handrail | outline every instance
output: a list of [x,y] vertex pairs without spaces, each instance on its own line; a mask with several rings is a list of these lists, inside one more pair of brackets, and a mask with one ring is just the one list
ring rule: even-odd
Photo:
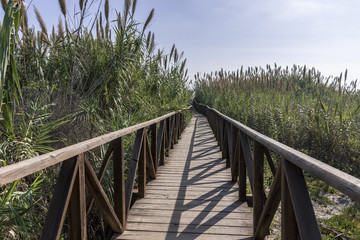
[[14,181],[18,179],[39,171],[76,156],[84,152],[86,152],[109,142],[120,137],[124,136],[143,128],[148,127],[153,124],[173,116],[178,112],[172,112],[157,118],[130,127],[106,134],[97,137],[48,153],[19,162],[0,168],[0,186]]
[[[248,174],[253,195],[254,215],[254,239],[263,239],[268,234],[270,224],[278,206],[281,198],[282,205],[282,239],[295,239],[298,233],[302,239],[321,239],[315,216],[307,189],[302,170],[306,171],[312,175],[322,180],[360,204],[360,179],[354,177],[266,136],[225,115],[214,109],[198,103],[194,99],[193,104],[194,108],[207,117],[218,141],[224,157],[232,171],[233,181],[239,176],[239,200],[244,201],[246,198],[246,169],[248,170]],[[264,154],[269,163],[274,175],[274,180],[268,196],[266,196],[263,188],[264,158]],[[279,155],[282,159],[280,165],[276,171],[270,155],[269,150]],[[251,153],[250,138],[254,141],[253,148],[253,154]]]
[[[136,196],[144,197],[146,192],[146,179],[155,179],[158,165],[165,165],[165,157],[177,142],[184,128],[184,111],[191,110],[191,106],[181,110],[172,112],[157,118],[123,129],[100,136],[45,154],[0,168],[0,185],[7,184],[59,163],[62,163],[50,205],[40,239],[59,239],[67,212],[69,212],[68,221],[70,228],[69,236],[73,239],[87,239],[86,230],[86,216],[90,211],[95,200],[101,212],[114,232],[121,233],[125,230],[129,209]],[[109,145],[97,175],[89,162],[86,152],[108,143]],[[113,180],[114,208],[111,204],[101,185],[102,180],[110,161],[111,155],[113,160]],[[125,183],[124,142],[123,136],[136,132],[131,158],[127,172],[127,178]],[[138,186],[138,194],[133,193],[136,177]],[[86,196],[85,185],[90,195]]]

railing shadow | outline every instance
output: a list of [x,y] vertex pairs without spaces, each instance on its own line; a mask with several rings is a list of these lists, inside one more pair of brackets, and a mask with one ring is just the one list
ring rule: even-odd
[[[221,158],[210,158],[213,154],[220,151],[217,145],[210,145],[204,148],[194,150],[194,148],[211,143],[215,144],[214,136],[210,128],[206,119],[196,112],[194,112],[195,122],[190,144],[185,164],[177,198],[167,234],[165,239],[195,239],[200,235],[204,233],[212,227],[216,225],[223,219],[243,204],[247,203],[238,201],[236,197],[233,198],[228,195],[237,192],[237,188],[233,188],[236,183],[231,181],[231,175],[223,179],[220,178],[214,182],[208,181],[202,181],[209,177],[224,171],[230,171],[225,166],[225,160]],[[193,212],[197,212],[196,208],[200,206],[205,206],[193,219],[186,223],[185,228],[179,228],[181,224],[181,216],[183,212],[194,209]],[[201,187],[202,195],[193,199],[186,199],[186,194],[190,189],[191,186],[197,186]],[[205,163],[191,167],[191,162],[202,161]],[[216,187],[206,187],[206,185],[221,182],[221,185]],[[218,204],[225,200],[230,203],[228,205]],[[244,237],[238,236],[241,239],[253,239]],[[218,238],[221,239],[221,234]],[[190,235],[187,233],[194,233]]]

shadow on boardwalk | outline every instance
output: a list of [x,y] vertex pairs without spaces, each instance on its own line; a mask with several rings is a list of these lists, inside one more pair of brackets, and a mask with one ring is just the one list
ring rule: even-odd
[[225,160],[221,158],[221,152],[205,117],[195,112],[190,125],[184,132],[182,138],[168,157],[166,165],[160,168],[157,179],[148,184],[146,197],[136,202],[130,212],[127,231],[115,239],[245,239],[252,239],[252,217],[251,212],[246,203],[238,202],[237,197],[237,183],[231,182],[230,169],[225,167]]

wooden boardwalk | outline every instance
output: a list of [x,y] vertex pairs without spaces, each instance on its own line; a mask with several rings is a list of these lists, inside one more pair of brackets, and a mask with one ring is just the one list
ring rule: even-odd
[[171,151],[171,155],[167,157],[165,166],[159,167],[156,179],[146,185],[146,197],[135,202],[129,213],[126,231],[121,235],[114,235],[113,239],[252,239],[252,214],[246,203],[238,201],[238,184],[231,181],[230,169],[225,167],[225,160],[221,158],[221,153],[214,136],[205,117],[195,112],[189,126],[184,131],[181,138]]

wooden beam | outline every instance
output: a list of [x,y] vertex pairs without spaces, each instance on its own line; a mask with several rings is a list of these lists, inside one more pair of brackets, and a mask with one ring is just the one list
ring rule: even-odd
[[125,206],[126,210],[126,215],[127,217],[130,208],[131,200],[137,171],[139,159],[140,157],[141,149],[143,141],[143,135],[144,129],[141,129],[137,131],[137,132],[133,148],[132,156],[129,163],[128,173],[127,174],[126,189],[125,193],[126,197],[126,202]]
[[241,143],[241,135],[239,130],[238,129],[237,140],[237,145],[238,165],[237,163],[238,167],[239,185],[239,201],[244,202],[247,200],[246,197],[246,190],[247,186],[246,181],[247,177],[246,172],[246,164],[244,154]]
[[68,216],[70,228],[70,239],[78,239],[87,240],[86,212],[86,203],[85,180],[85,172],[84,161],[85,157],[83,153],[78,156],[78,172],[73,188],[68,209]]
[[264,190],[264,147],[259,143],[255,141],[254,146],[254,157],[253,178],[254,176],[253,185],[253,231],[255,235],[256,229],[258,225],[265,201]]
[[157,125],[156,123],[150,126],[151,146],[151,155],[155,172],[157,171],[158,167],[158,154],[157,139],[158,141],[157,132]]
[[164,142],[165,134],[165,120],[164,120],[162,121],[161,121],[159,126],[157,138],[157,149],[156,154],[157,152],[156,158],[156,162],[158,162],[158,165],[164,165],[165,153],[164,148],[165,150],[165,140]]
[[147,142],[146,144],[147,138],[147,134],[146,129],[144,129],[143,140],[142,145],[140,149],[140,154],[138,170],[138,192],[139,196],[143,198],[145,197],[146,187],[146,155],[147,157],[146,150],[147,146],[146,148]]
[[249,141],[248,136],[241,132],[240,131],[240,135],[242,151],[248,172],[249,179],[251,187],[252,193],[253,191],[253,161],[251,153],[250,145]]
[[232,163],[233,157],[233,144],[232,140],[233,142],[232,136],[233,138],[231,130],[232,128],[230,123],[229,122],[226,126],[227,136],[227,162],[229,162],[229,166],[230,168]]
[[284,167],[285,169],[284,162],[287,160],[282,159],[283,163],[281,181],[281,239],[298,239],[299,232],[292,203],[288,185],[286,177]]
[[274,177],[276,173],[276,169],[270,153],[268,149],[265,146],[264,149],[267,161],[270,167],[271,171],[273,175]]
[[148,170],[148,174],[150,179],[156,179],[156,172],[154,164],[154,161],[152,157],[153,156],[152,152],[148,138],[148,137],[147,133],[146,136],[144,138],[145,142],[146,158],[146,165]]
[[281,183],[282,165],[281,163],[276,173],[272,184],[270,190],[268,197],[265,203],[265,205],[261,214],[261,216],[257,226],[256,227],[256,231],[254,235],[254,240],[262,240],[266,237],[265,236],[269,235],[269,228],[277,210],[280,203],[281,197]]
[[[111,156],[113,152],[113,149],[112,142],[110,142],[109,146],[106,152],[99,171],[97,175],[99,181],[101,182],[103,178],[107,168],[110,161]],[[90,194],[87,205],[87,210],[86,214],[89,214],[92,208],[94,201],[93,197]]]
[[95,173],[93,170],[91,165],[87,159],[85,159],[85,172],[86,184],[88,188],[90,193],[93,197],[98,205],[99,208],[106,219],[112,230],[117,233],[120,233],[124,231],[123,227],[118,218],[111,204],[100,183],[97,178]]
[[63,162],[56,184],[54,193],[47,215],[40,239],[42,240],[53,239],[59,239],[63,225],[71,194],[76,177],[78,173],[78,163],[77,158],[72,158]]
[[124,141],[123,136],[113,141],[114,150],[113,155],[113,166],[114,188],[114,209],[117,216],[120,222],[125,229],[126,225],[126,219],[125,196],[125,177],[124,154]]
[[301,239],[322,239],[313,208],[306,184],[304,176],[302,170],[298,167],[290,162],[285,160],[284,163],[284,167],[286,178],[288,184],[293,206],[294,208],[296,220],[300,233]]

